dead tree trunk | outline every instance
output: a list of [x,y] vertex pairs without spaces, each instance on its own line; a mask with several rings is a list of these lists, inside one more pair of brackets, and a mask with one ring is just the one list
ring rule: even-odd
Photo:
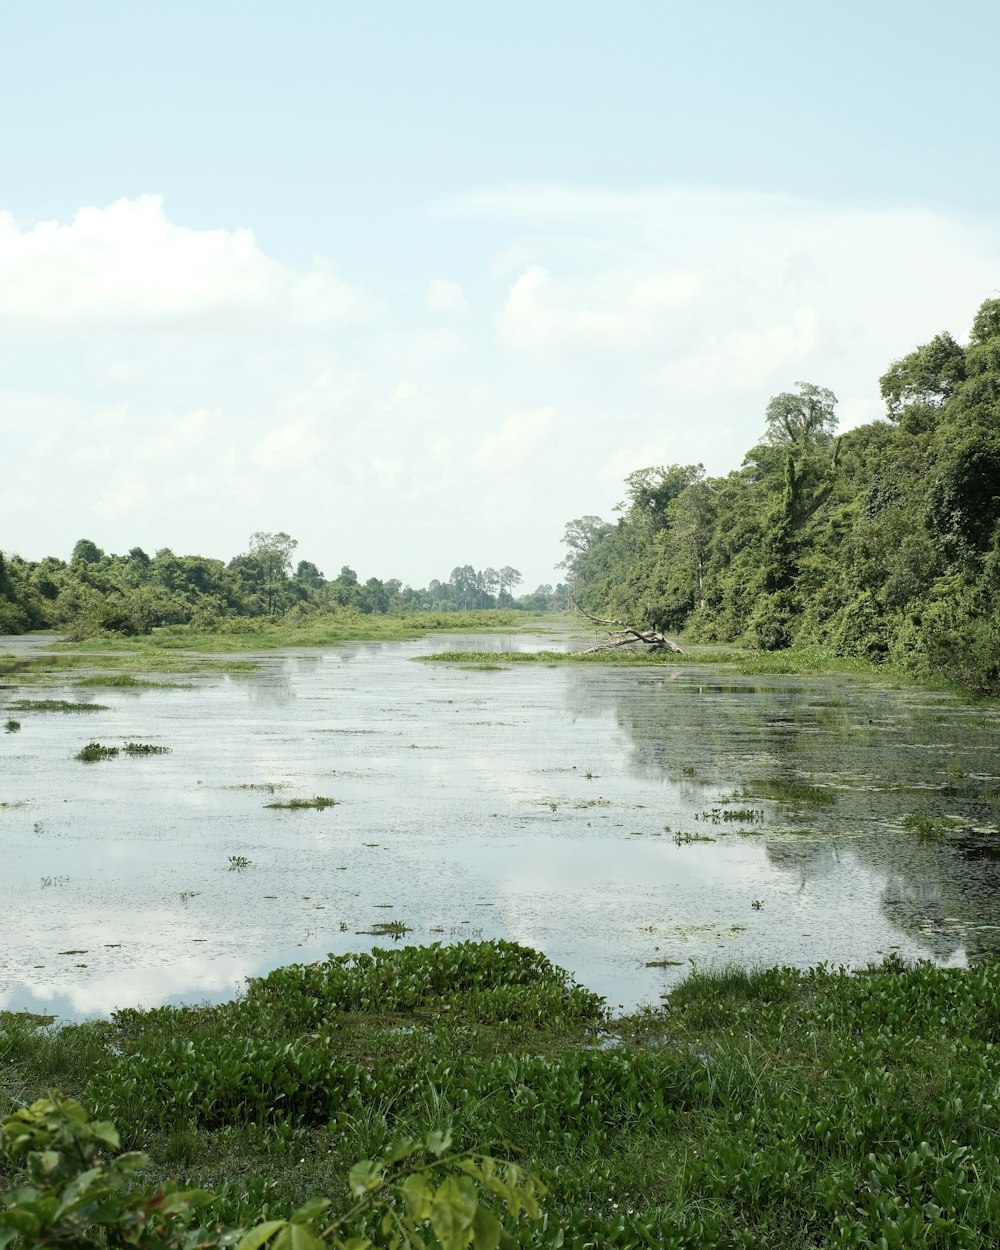
[[585,649],[584,654],[618,650],[627,647],[643,648],[652,652],[669,652],[683,654],[682,648],[658,631],[640,629],[625,622],[603,620],[592,615],[573,602],[573,608],[589,620],[599,625],[611,627],[605,640]]

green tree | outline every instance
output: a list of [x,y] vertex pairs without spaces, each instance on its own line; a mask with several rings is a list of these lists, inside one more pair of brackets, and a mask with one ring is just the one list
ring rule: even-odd
[[799,381],[797,393],[783,392],[770,399],[766,411],[766,441],[777,446],[805,449],[831,440],[836,429],[837,421],[834,410],[837,402],[836,396],[829,389]]

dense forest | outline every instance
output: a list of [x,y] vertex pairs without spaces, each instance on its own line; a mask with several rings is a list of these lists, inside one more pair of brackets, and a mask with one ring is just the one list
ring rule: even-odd
[[809,382],[774,397],[767,406],[761,440],[747,452],[740,469],[713,479],[698,465],[646,468],[630,475],[617,524],[584,515],[566,529],[568,579],[573,596],[583,609],[709,642],[738,642],[766,650],[822,643],[840,654],[893,663],[919,676],[942,676],[982,695],[1000,692],[1000,299],[981,305],[965,347],[944,331],[891,365],[880,381],[887,417],[836,436],[835,395]]
[[0,553],[0,634],[55,627],[78,639],[104,631],[132,636],[144,634],[161,625],[191,624],[207,630],[232,619],[348,609],[368,614],[413,611],[455,611],[499,607],[538,611],[567,606],[567,587],[544,585],[517,598],[513,592],[523,579],[514,567],[478,570],[470,565],[455,567],[446,583],[433,579],[427,588],[413,589],[396,579],[360,581],[356,572],[346,565],[334,579],[327,579],[311,561],[293,562],[297,541],[284,532],[252,534],[248,550],[227,562],[196,555],[179,556],[164,548],[152,556],[135,546],[125,555],[107,554],[88,538],[76,542],[69,562],[51,557],[35,562]]

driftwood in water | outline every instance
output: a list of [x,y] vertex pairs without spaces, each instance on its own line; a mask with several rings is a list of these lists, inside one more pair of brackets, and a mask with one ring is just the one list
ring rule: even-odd
[[587,612],[574,603],[575,610],[596,624],[611,627],[616,633],[609,632],[606,639],[584,650],[584,654],[597,653],[603,651],[611,651],[630,646],[643,646],[650,651],[659,652],[664,651],[683,654],[683,650],[675,643],[657,631],[640,629],[625,622],[603,620]]

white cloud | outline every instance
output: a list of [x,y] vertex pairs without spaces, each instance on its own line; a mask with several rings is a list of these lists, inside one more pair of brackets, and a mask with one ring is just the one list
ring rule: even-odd
[[434,278],[428,285],[426,297],[426,304],[431,311],[444,314],[461,316],[467,314],[469,310],[469,305],[460,285],[453,282]]
[[538,443],[547,436],[554,422],[555,411],[551,406],[537,409],[510,414],[500,427],[481,441],[473,457],[475,463],[481,468],[504,474],[523,464],[535,450]]
[[[881,414],[877,380],[890,361],[946,327],[962,338],[979,303],[1000,285],[1000,229],[935,210],[822,206],[789,197],[677,189],[628,195],[566,188],[525,188],[470,195],[444,220],[412,219],[407,273],[360,276],[364,286],[347,285],[321,257],[293,268],[266,254],[248,229],[198,230],[172,222],[155,196],[80,211],[67,223],[20,227],[0,213],[0,420],[6,474],[0,492],[0,543],[29,557],[67,554],[82,534],[109,550],[172,548],[228,558],[258,529],[284,529],[299,539],[301,556],[328,570],[349,563],[361,573],[425,583],[462,563],[510,562],[531,585],[554,579],[566,519],[588,513],[609,515],[627,473],[645,464],[702,462],[713,475],[733,469],[760,435],[767,398],[805,378],[838,394],[843,429]],[[464,315],[470,290],[479,290],[476,316]],[[381,314],[367,290],[387,291]]]
[[195,229],[170,222],[160,196],[145,195],[133,200],[122,199],[105,208],[82,208],[68,225],[47,220],[23,231],[9,212],[0,212],[0,322],[18,329],[184,327],[201,332],[208,325],[231,328],[284,322],[302,326],[323,326],[366,322],[379,310],[375,300],[336,277],[327,261],[318,258],[309,271],[299,274],[265,255],[250,230]]

